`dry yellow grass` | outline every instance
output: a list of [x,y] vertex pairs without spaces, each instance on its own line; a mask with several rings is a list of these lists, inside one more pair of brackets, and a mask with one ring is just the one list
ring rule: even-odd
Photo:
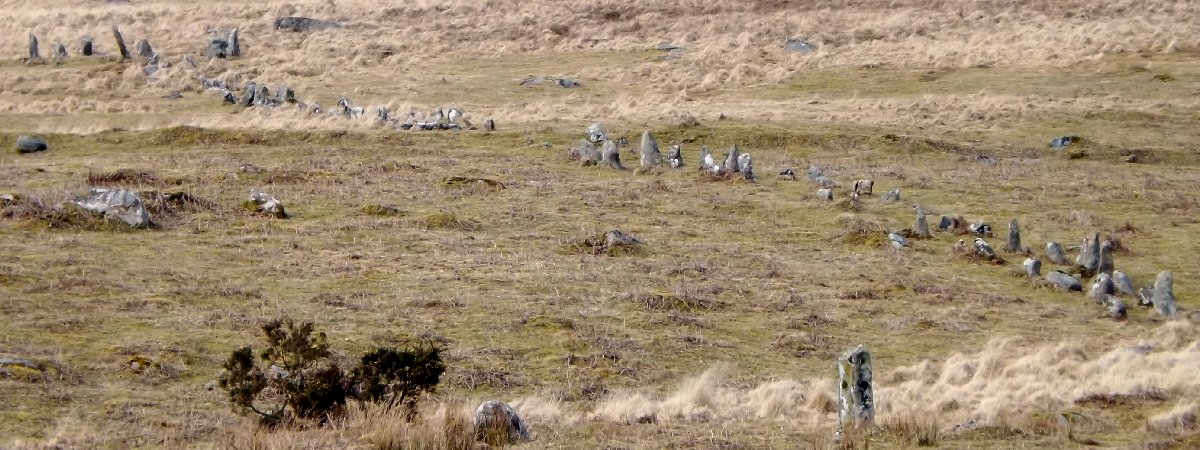
[[[536,448],[829,448],[836,417],[834,356],[861,342],[875,353],[880,431],[852,439],[881,449],[934,443],[949,448],[1061,447],[1094,441],[1112,447],[1186,448],[1200,444],[1196,423],[1200,331],[1195,323],[1197,200],[1200,67],[1200,12],[1192,2],[816,1],[591,3],[468,1],[133,2],[86,5],[54,1],[0,1],[7,19],[0,29],[0,190],[52,204],[84,191],[91,183],[188,194],[202,202],[158,205],[155,230],[133,232],[51,225],[24,212],[0,219],[0,356],[51,361],[59,370],[48,380],[29,374],[0,379],[0,447],[462,448],[470,408],[491,397],[509,401],[528,419]],[[231,412],[219,390],[207,390],[229,350],[255,341],[258,323],[284,315],[315,321],[346,355],[415,338],[446,344],[449,372],[417,425],[375,410],[355,410],[331,427],[262,432]],[[1003,227],[1016,217],[1036,254],[1048,239],[1072,245],[1093,230],[1120,240],[1116,266],[1144,286],[1161,270],[1173,270],[1184,318],[1169,323],[1138,307],[1119,323],[1082,297],[1040,288],[1000,267],[953,258],[948,233],[894,252],[879,233],[846,238],[848,233],[910,227],[916,202],[936,216],[955,213]],[[682,144],[687,169],[639,175],[582,167],[561,157],[594,120],[631,139],[650,128],[663,146]],[[300,99],[330,106],[342,95],[369,109],[364,120],[228,106],[194,82],[199,75],[294,86]],[[473,122],[496,118],[500,132],[388,132],[369,119],[377,105],[425,113],[437,106],[461,106]],[[734,143],[753,155],[759,183],[708,181],[693,172],[700,144],[719,154]],[[873,178],[876,194],[900,188],[903,201],[885,205],[872,195],[852,210],[817,200],[803,172],[811,162],[837,180],[836,199],[845,199],[852,179]],[[90,35],[109,57],[71,58],[65,65],[20,63],[30,31],[48,45]],[[130,44],[146,37],[171,65],[152,76],[112,59],[110,25],[119,24]],[[607,256],[569,250],[573,244],[615,228],[647,241],[642,251]],[[241,27],[245,58],[209,61],[201,57],[209,29]],[[286,13],[342,21],[348,27],[306,34],[273,31],[271,20]],[[236,207],[254,187],[283,200],[291,219],[275,220],[246,213]],[[8,150],[16,134],[46,133],[51,151],[19,156]],[[1084,135],[1079,160],[1045,148],[1050,136]],[[579,89],[517,86],[529,74],[581,80]],[[783,52],[787,34],[813,42],[812,55]],[[443,183],[454,176],[497,180],[504,188]],[[799,182],[780,181],[773,174],[788,166],[801,172]],[[674,55],[652,49],[663,40],[686,48]],[[196,72],[178,64],[185,53],[197,58]],[[700,126],[682,126],[684,114],[698,117]]]

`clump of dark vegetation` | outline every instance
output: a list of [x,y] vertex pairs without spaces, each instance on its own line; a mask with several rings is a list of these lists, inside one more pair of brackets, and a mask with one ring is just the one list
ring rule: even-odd
[[6,195],[0,203],[0,219],[19,221],[27,221],[29,225],[35,228],[80,230],[89,231],[110,231],[132,229],[122,222],[115,220],[107,220],[103,217],[85,210],[69,202],[58,205],[51,204],[35,196],[14,194]]
[[562,246],[561,253],[568,254],[582,254],[614,256],[631,255],[635,256],[644,255],[646,251],[644,242],[633,236],[618,230],[613,230],[608,232],[595,235],[573,242],[568,243]]
[[296,323],[287,319],[268,322],[262,326],[266,349],[256,355],[249,345],[233,351],[225,363],[218,385],[227,392],[235,411],[248,415],[258,415],[261,426],[273,427],[292,420],[305,419],[324,424],[344,413],[347,400],[381,404],[388,408],[401,407],[410,419],[415,417],[420,394],[435,391],[445,368],[441,355],[441,348],[428,341],[401,349],[378,348],[363,355],[355,367],[348,371],[341,369],[329,349],[326,335],[322,332],[314,332],[313,322]]
[[441,211],[427,216],[419,223],[425,230],[442,229],[455,229],[465,231],[474,231],[480,229],[480,224],[474,221],[467,219],[462,219],[452,212],[446,211]]
[[159,184],[160,180],[154,173],[123,168],[110,172],[92,172],[90,169],[87,177],[87,182],[92,185],[109,185],[113,184],[124,185],[152,185]]
[[442,180],[442,185],[449,188],[458,187],[463,187],[475,185],[482,185],[497,190],[506,189],[506,185],[503,183],[495,180],[484,178],[456,176],[451,176]]
[[375,204],[366,204],[361,209],[362,213],[373,216],[386,217],[394,217],[403,215],[405,213],[397,208],[390,206]]

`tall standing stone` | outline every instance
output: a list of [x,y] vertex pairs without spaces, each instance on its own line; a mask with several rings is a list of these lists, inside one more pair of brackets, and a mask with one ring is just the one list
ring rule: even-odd
[[725,173],[736,173],[740,171],[740,168],[738,164],[738,159],[740,156],[740,149],[734,144],[729,151],[722,167],[722,171]]
[[1042,264],[1040,259],[1032,257],[1030,257],[1023,262],[1023,266],[1029,278],[1035,278],[1040,277],[1041,273],[1041,268]]
[[1099,258],[1100,260],[1099,249],[1100,245],[1098,233],[1093,233],[1085,238],[1079,254],[1076,259],[1076,264],[1081,267],[1087,272],[1091,273],[1095,273],[1099,267]]
[[648,129],[641,135],[640,150],[641,157],[640,164],[643,169],[649,169],[662,164],[662,156],[656,140],[652,135]]
[[239,32],[238,28],[234,28],[231,32],[228,39],[228,49],[227,53],[229,57],[240,57],[241,55],[240,45]]
[[1100,244],[1099,249],[1097,272],[1112,275],[1114,270],[1113,251],[1113,242],[1106,240]]
[[144,58],[152,58],[155,56],[155,52],[152,47],[146,39],[141,39],[136,43],[135,47],[137,51],[138,56]]
[[677,144],[671,147],[668,152],[668,159],[670,167],[678,169],[683,167],[684,162],[683,162],[681,146]]
[[755,175],[753,171],[753,163],[751,155],[748,153],[742,153],[738,158],[738,165],[744,179],[748,181],[755,181]]
[[848,424],[855,428],[872,426],[874,422],[874,402],[872,380],[871,356],[864,346],[860,346],[842,355],[838,361],[839,385],[839,429],[843,430]]
[[1155,310],[1161,315],[1169,318],[1174,317],[1177,313],[1177,307],[1173,291],[1173,274],[1167,270],[1158,275],[1153,289],[1152,300]]
[[931,234],[925,212],[918,209],[914,226],[914,233],[917,238],[930,238]]
[[626,170],[620,160],[620,154],[619,149],[615,141],[609,140],[605,140],[602,146],[601,157],[605,165],[617,170]]
[[122,61],[131,59],[130,53],[123,37],[117,26],[114,25],[112,28],[113,35],[116,42],[117,47]]
[[1114,286],[1117,292],[1121,294],[1136,297],[1137,293],[1132,281],[1128,275],[1121,271],[1114,271],[1112,275]]
[[29,61],[36,61],[41,59],[39,49],[39,42],[37,37],[33,33],[29,33]]
[[1019,252],[1023,251],[1021,243],[1019,224],[1016,219],[1011,219],[1009,226],[1009,231],[1006,251]]
[[61,64],[65,62],[69,55],[67,49],[65,45],[61,43],[57,43],[55,47],[55,60],[56,64]]
[[1046,250],[1047,256],[1051,263],[1062,265],[1068,264],[1068,259],[1060,244],[1056,242],[1048,242],[1046,245]]
[[1088,293],[1088,297],[1092,299],[1098,304],[1104,304],[1107,298],[1115,293],[1115,289],[1110,274],[1100,273],[1095,279]]
[[88,37],[81,38],[81,55],[86,56],[93,56],[93,42],[92,38]]

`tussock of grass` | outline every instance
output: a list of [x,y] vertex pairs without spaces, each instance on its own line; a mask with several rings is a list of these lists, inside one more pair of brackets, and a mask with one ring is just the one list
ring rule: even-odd
[[491,179],[474,177],[452,176],[442,180],[442,185],[449,188],[459,188],[471,186],[482,185],[497,190],[506,189],[505,184]]
[[360,208],[361,212],[368,215],[382,217],[396,217],[404,215],[405,212],[395,207],[375,204],[367,204]]
[[450,229],[464,231],[475,231],[480,229],[481,224],[472,220],[461,218],[452,212],[446,211],[441,211],[428,215],[418,223],[421,227],[427,230],[445,230]]
[[87,182],[92,185],[150,185],[159,184],[161,181],[154,173],[124,168],[109,172],[94,172],[89,169],[87,178]]

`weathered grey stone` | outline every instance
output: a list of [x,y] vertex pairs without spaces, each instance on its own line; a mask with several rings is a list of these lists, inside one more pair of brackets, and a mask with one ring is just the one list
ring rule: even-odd
[[981,220],[979,222],[973,223],[968,226],[969,231],[977,236],[982,237],[988,237],[992,236],[993,232],[992,227],[988,224]]
[[853,192],[860,195],[872,195],[873,191],[873,180],[867,179],[863,179],[861,180],[856,180],[853,185]]
[[626,247],[645,244],[644,242],[633,236],[620,230],[611,230],[605,234],[605,246],[611,248],[613,247],[626,246]]
[[830,189],[836,186],[836,182],[830,178],[823,175],[819,175],[813,179],[817,185],[823,188]]
[[1111,275],[1114,271],[1113,248],[1113,242],[1106,240],[1099,245],[1099,251],[1097,272]]
[[55,47],[55,60],[56,64],[61,64],[66,61],[69,55],[67,49],[65,45],[61,43],[57,43]]
[[380,122],[384,122],[386,123],[389,119],[391,112],[389,108],[382,106],[376,107],[376,120]]
[[872,372],[872,359],[870,354],[864,346],[860,345],[854,349],[847,352],[838,358],[839,390],[839,433],[848,426],[855,428],[871,428],[874,423],[874,402]]
[[1115,294],[1115,290],[1110,274],[1101,273],[1094,279],[1087,296],[1092,299],[1098,304],[1104,304],[1104,303],[1108,296]]
[[595,145],[586,139],[581,139],[576,151],[576,155],[583,164],[585,166],[595,165],[602,160],[601,153],[596,149]]
[[600,143],[609,139],[603,127],[600,123],[594,123],[588,127],[586,133],[589,140],[594,143]]
[[29,61],[36,61],[41,60],[40,52],[39,47],[39,40],[33,33],[29,33]]
[[1114,287],[1119,294],[1136,297],[1137,295],[1136,290],[1132,281],[1128,275],[1121,271],[1113,271],[1112,278]]
[[233,93],[226,89],[222,89],[222,96],[223,102],[231,104],[238,104],[238,100],[233,94]]
[[1147,286],[1138,291],[1138,305],[1144,307],[1151,307],[1154,305],[1153,301],[1154,291],[1153,286]]
[[1068,264],[1068,259],[1061,245],[1056,242],[1047,242],[1046,249],[1047,256],[1050,261],[1055,264],[1062,265]]
[[748,153],[742,153],[738,159],[738,165],[741,171],[743,178],[748,181],[756,181],[756,177],[753,170],[753,163],[751,155]]
[[142,228],[150,225],[149,212],[136,192],[123,189],[112,190],[100,188],[93,188],[88,194],[74,199],[71,203],[87,211],[104,216],[106,220],[117,220],[133,228]]
[[283,103],[297,103],[295,95],[295,91],[287,85],[280,85],[276,93],[278,102],[282,104]]
[[295,17],[285,16],[276,18],[274,25],[275,30],[289,30],[295,32],[302,32],[317,31],[332,28],[337,28],[341,26],[339,23],[303,17]]
[[245,204],[246,209],[266,214],[278,218],[288,218],[283,205],[270,194],[259,191],[256,189],[252,189],[248,198]]
[[974,248],[976,256],[987,261],[991,261],[995,260],[996,256],[994,249],[984,239],[977,237],[974,242]]
[[684,164],[682,156],[682,151],[680,145],[676,144],[671,147],[668,151],[668,156],[667,156],[670,167],[678,169],[678,168],[682,168]]
[[892,246],[897,249],[907,247],[911,244],[908,240],[901,235],[894,232],[889,232],[888,236]]
[[228,44],[227,57],[240,57],[241,55],[240,40],[239,29],[235,27],[230,33],[228,39]]
[[1080,252],[1076,259],[1076,264],[1084,269],[1088,273],[1095,273],[1099,267],[1099,263],[1100,257],[1099,252],[1100,242],[1098,233],[1093,233],[1085,238],[1080,250]]
[[1106,297],[1105,302],[1111,317],[1115,320],[1123,320],[1127,318],[1127,306],[1122,300],[1114,296],[1110,295]]
[[1078,279],[1067,273],[1060,270],[1053,270],[1046,273],[1046,280],[1055,286],[1063,290],[1072,291],[1082,291],[1082,284]]
[[[816,166],[811,163],[807,171],[807,175],[810,180],[816,181],[823,176],[823,170]],[[822,186],[825,187],[833,187],[831,186]]]
[[889,191],[882,196],[880,200],[884,203],[894,203],[900,201],[900,190],[897,188]]
[[474,426],[477,440],[493,440],[501,437],[505,440],[504,444],[513,444],[529,440],[529,433],[526,425],[514,409],[505,403],[493,399],[480,404],[474,415]]
[[258,93],[257,84],[252,82],[244,86],[242,96],[239,100],[238,105],[245,107],[249,107],[253,105],[255,101],[255,97]]
[[924,212],[925,211],[917,210],[913,231],[915,236],[923,239],[932,237],[926,216]]
[[113,35],[116,42],[117,47],[122,60],[126,60],[131,59],[130,54],[123,37],[117,26],[114,25],[112,28]]
[[611,168],[618,170],[626,170],[620,160],[620,152],[616,142],[609,140],[605,140],[602,146],[601,157],[604,164]]
[[721,167],[715,160],[706,145],[703,145],[700,152],[699,162],[701,171],[717,174],[720,171]]
[[90,37],[85,37],[81,39],[81,47],[80,52],[82,56],[92,56],[94,52],[93,47],[93,39]]
[[47,141],[43,138],[21,135],[16,138],[15,147],[18,153],[31,153],[45,151],[49,149]]
[[720,172],[727,174],[730,173],[736,173],[740,172],[739,159],[741,153],[736,144],[731,147],[723,164]]
[[826,188],[818,189],[816,193],[817,197],[822,200],[828,201],[832,201],[833,199],[832,189]]
[[1020,252],[1024,250],[1022,246],[1018,221],[1015,219],[1011,219],[1009,226],[1009,232],[1006,246],[1006,250],[1012,252]]
[[483,130],[488,132],[492,132],[496,131],[496,125],[494,120],[490,118],[484,120],[483,125]]
[[950,215],[943,215],[940,219],[938,226],[938,231],[948,231],[954,229],[954,217]]
[[571,88],[578,87],[581,85],[578,81],[570,79],[560,78],[555,81],[556,86],[564,88]]
[[144,58],[148,59],[154,57],[156,53],[155,52],[148,41],[145,39],[141,39],[135,45],[138,56]]
[[1173,293],[1173,274],[1169,271],[1164,271],[1159,273],[1154,285],[1152,300],[1155,311],[1165,317],[1172,318],[1178,313],[1175,297]]
[[1041,271],[1042,263],[1040,259],[1032,257],[1030,257],[1023,262],[1023,266],[1029,278],[1036,278],[1041,276]]
[[657,140],[652,135],[648,129],[642,133],[640,144],[640,166],[644,169],[654,168],[662,163],[662,155],[658,146]]
[[209,43],[206,52],[206,56],[209,58],[223,59],[228,57],[229,47],[228,41],[224,38],[212,38]]

